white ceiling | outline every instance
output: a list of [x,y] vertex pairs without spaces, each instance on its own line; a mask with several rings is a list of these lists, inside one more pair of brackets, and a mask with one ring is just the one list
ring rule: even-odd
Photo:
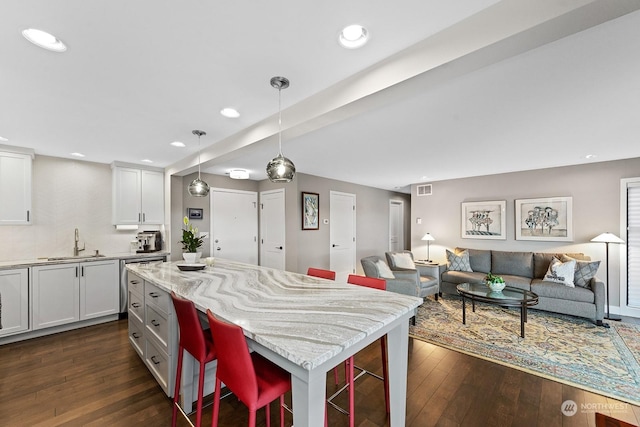
[[[10,140],[1,144],[33,148],[37,154],[69,158],[71,152],[83,152],[87,161],[110,163],[114,160],[141,164],[142,158],[179,175],[193,172],[197,163],[197,139],[190,130],[201,129],[208,133],[202,139],[203,170],[223,175],[233,168],[248,168],[252,179],[265,179],[264,166],[277,152],[277,91],[268,84],[272,76],[281,75],[290,79],[291,87],[282,91],[283,153],[294,161],[299,172],[376,187],[406,192],[412,183],[636,157],[640,157],[640,54],[640,0],[395,0],[365,0],[309,2],[290,0],[220,2],[196,0],[164,1],[3,0],[0,9],[0,135]],[[69,49],[63,54],[45,51],[24,40],[20,31],[29,27],[50,31],[66,43]],[[365,25],[372,38],[362,49],[346,50],[336,43],[339,29],[354,22]],[[242,113],[239,119],[223,118],[218,112],[229,105]],[[169,142],[182,140],[188,148],[170,147]]]

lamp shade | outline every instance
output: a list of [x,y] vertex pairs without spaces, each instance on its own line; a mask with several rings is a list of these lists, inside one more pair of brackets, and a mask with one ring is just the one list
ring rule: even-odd
[[427,233],[420,239],[422,240],[429,241],[433,241],[435,240],[433,236],[429,233]]
[[591,239],[592,242],[614,243],[624,243],[624,240],[611,233],[607,232],[605,232]]

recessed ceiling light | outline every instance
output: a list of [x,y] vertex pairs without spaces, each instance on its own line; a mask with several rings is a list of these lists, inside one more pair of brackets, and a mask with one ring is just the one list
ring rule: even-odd
[[56,52],[64,52],[67,48],[63,42],[54,36],[44,31],[30,28],[22,31],[23,36],[28,40],[34,44],[42,48]]
[[179,147],[182,148],[186,146],[185,144],[179,141],[174,141],[169,144],[175,147]]
[[141,161],[145,163],[153,163],[153,161],[149,159],[142,159]]
[[585,157],[585,159],[593,159],[597,157],[597,155],[591,154],[587,154]]
[[77,152],[74,152],[69,154],[75,157],[85,157],[85,155],[81,153]]
[[219,113],[225,117],[230,118],[237,118],[240,116],[239,112],[235,109],[234,108],[226,107],[221,110]]
[[4,137],[0,136],[0,141],[1,141],[5,142],[9,140],[8,139]]
[[229,174],[230,178],[235,179],[248,179],[249,177],[249,173],[247,170],[241,169],[234,169],[229,172]]
[[354,24],[346,27],[342,30],[339,36],[339,42],[342,46],[346,48],[353,49],[358,48],[364,45],[368,40],[368,31],[364,27],[360,25]]

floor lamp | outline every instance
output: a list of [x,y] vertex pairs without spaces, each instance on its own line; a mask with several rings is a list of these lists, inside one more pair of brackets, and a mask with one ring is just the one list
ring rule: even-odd
[[426,262],[432,262],[430,259],[430,252],[429,254],[430,246],[430,241],[431,241],[435,240],[433,236],[430,235],[430,233],[426,233],[422,238],[421,240],[427,241],[427,257]]
[[605,243],[606,247],[606,256],[607,278],[607,288],[606,292],[607,308],[607,312],[605,318],[606,320],[620,321],[621,319],[619,316],[610,314],[609,286],[609,244],[613,243],[617,244],[624,243],[624,241],[615,235],[609,232],[605,232],[590,240],[593,242],[598,242]]

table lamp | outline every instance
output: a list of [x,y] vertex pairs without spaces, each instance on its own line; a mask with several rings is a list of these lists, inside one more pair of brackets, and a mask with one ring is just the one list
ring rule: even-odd
[[427,257],[426,262],[432,262],[430,259],[430,252],[429,254],[430,246],[430,241],[431,241],[435,240],[433,236],[430,235],[430,233],[426,233],[421,239],[422,240],[427,241]]
[[619,316],[610,314],[609,289],[609,244],[612,243],[620,244],[625,242],[615,235],[609,232],[605,232],[590,240],[593,242],[598,242],[605,243],[606,247],[606,257],[607,279],[606,302],[607,300],[607,312],[605,318],[606,320],[620,321],[621,319]]

